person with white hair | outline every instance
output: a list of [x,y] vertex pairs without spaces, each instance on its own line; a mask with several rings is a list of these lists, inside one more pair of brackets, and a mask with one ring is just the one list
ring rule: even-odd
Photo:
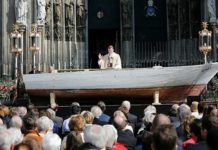
[[5,129],[1,130],[0,131],[0,150],[12,150],[13,147],[12,142],[12,137],[11,139],[12,136],[10,132],[6,129],[4,130]]
[[91,126],[87,126],[84,131],[84,137],[85,143],[81,145],[80,149],[84,149],[84,147],[88,144],[89,144],[96,148],[96,149],[105,150],[106,150],[107,138],[105,129],[102,126],[98,125],[89,125]]
[[103,127],[105,130],[107,138],[107,142],[106,147],[108,148],[112,148],[113,146],[117,141],[118,135],[117,136],[117,131],[113,125],[104,125]]
[[61,132],[61,128],[63,121],[64,120],[60,117],[58,117],[57,118],[56,113],[53,109],[49,108],[45,111],[49,112],[50,116],[51,115],[50,119],[52,120],[54,124],[53,128],[53,132],[59,134],[60,130]]
[[134,125],[135,128],[136,126],[138,121],[138,117],[135,115],[131,113],[130,112],[131,105],[129,101],[126,100],[122,102],[120,109],[126,114],[127,114],[127,117],[128,121]]
[[19,107],[18,108],[18,112],[20,117],[23,118],[27,113],[27,108],[23,106]]
[[17,145],[22,142],[23,138],[23,134],[22,134],[20,129],[12,127],[7,130],[11,133],[12,137],[11,135],[12,143],[12,145]]
[[12,117],[9,123],[9,126],[12,127],[16,128],[21,129],[22,125],[23,127],[23,122],[21,118],[19,117],[21,116],[16,115]]
[[94,117],[93,124],[103,125],[107,123],[99,120],[100,115],[101,117],[102,111],[100,107],[95,105],[96,106],[92,106],[91,110],[91,114],[92,113]]
[[61,144],[61,139],[57,134],[51,133],[49,133],[45,135],[42,141],[42,149],[45,150],[60,150]]
[[116,128],[112,125],[104,125],[103,127],[106,133],[107,139],[106,149],[109,150],[113,150],[111,149],[116,150],[127,150],[127,148],[122,144],[117,142],[118,134]]
[[54,124],[52,120],[45,116],[40,117],[37,121],[37,129],[40,135],[40,136],[44,137],[47,133],[53,133],[53,128]]
[[140,129],[137,131],[137,135],[141,136],[139,135],[145,130],[150,130],[150,127],[153,121],[153,120],[155,117],[157,110],[156,112],[156,107],[152,105],[148,105],[144,110],[144,118],[143,116],[141,125]]

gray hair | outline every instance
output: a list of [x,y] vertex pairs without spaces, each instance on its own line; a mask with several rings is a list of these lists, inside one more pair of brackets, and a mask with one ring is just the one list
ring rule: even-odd
[[84,131],[84,141],[87,143],[89,143],[97,147],[102,149],[106,147],[106,143],[107,141],[106,136],[107,138],[106,133],[103,127],[99,125],[89,125],[91,126],[87,126]]
[[42,149],[45,150],[60,150],[61,144],[61,139],[57,134],[51,133],[46,134],[43,138],[42,143]]
[[144,124],[145,125],[149,125],[147,124],[152,123],[155,117],[155,115],[149,112],[145,112],[144,114],[144,118],[143,116],[142,120]]
[[37,121],[37,125],[38,131],[52,131],[53,129],[54,124],[52,120],[45,116],[40,117]]
[[124,113],[120,110],[116,110],[113,114],[114,119],[116,116],[120,116],[121,117],[125,120],[127,120],[127,118]]
[[0,149],[10,149],[12,145],[12,138],[10,137],[12,137],[11,133],[7,130],[3,130],[5,129],[1,130],[0,131]]
[[14,127],[8,129],[8,130],[11,134],[12,135],[14,136],[11,136],[12,140],[12,144],[15,145],[16,145],[22,142],[23,138],[23,136],[20,129],[16,128],[12,128]]
[[55,111],[53,109],[49,108],[47,110],[50,114],[51,115],[51,119],[54,120],[56,115]]
[[91,111],[91,112],[95,118],[99,118],[101,116],[102,112],[101,108],[98,106],[92,106]]
[[118,135],[117,131],[113,125],[104,125],[103,127],[105,130],[107,138],[107,142],[106,147],[112,148],[115,142],[117,141]]
[[126,100],[122,102],[121,107],[125,107],[127,110],[130,110],[131,106],[130,102]]
[[181,122],[183,122],[183,121],[186,117],[191,115],[191,111],[190,107],[186,104],[181,104],[178,109],[178,115]]
[[156,114],[157,110],[156,112],[156,107],[152,105],[148,105],[144,110],[144,114],[148,112],[152,114]]
[[22,128],[23,122],[20,116],[16,115],[12,117],[9,124],[10,127],[19,128],[20,130],[21,126]]
[[19,116],[23,118],[27,113],[27,108],[22,106],[23,107],[18,107]]

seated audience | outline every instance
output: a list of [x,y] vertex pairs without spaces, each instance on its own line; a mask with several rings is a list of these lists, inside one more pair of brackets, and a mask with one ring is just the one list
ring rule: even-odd
[[107,123],[109,123],[110,119],[110,116],[106,114],[105,113],[106,109],[106,105],[103,101],[99,101],[97,105],[98,106],[101,108],[102,112],[102,113],[99,118],[100,121]]
[[207,135],[210,130],[214,128],[218,127],[218,117],[212,116],[206,116],[202,118],[201,134],[202,139],[203,140],[195,144],[191,144],[187,146],[187,150],[207,150],[207,146],[205,142],[206,142]]
[[81,113],[81,114],[85,120],[86,123],[85,126],[91,125],[93,122],[94,118],[93,114],[89,111],[84,111],[82,112]]
[[118,132],[118,140],[117,138],[118,143],[124,144],[127,149],[128,147],[128,150],[134,150],[134,148],[136,144],[137,139],[135,137],[132,131],[126,128],[128,123],[126,121],[124,118],[118,115],[114,117],[113,122],[114,125]]
[[41,149],[41,144],[39,144],[39,142],[35,139],[27,137],[26,136],[22,142],[23,143],[27,144],[30,148],[30,150],[41,150],[42,148]]
[[69,126],[70,132],[67,136],[65,136],[62,142],[62,144],[61,148],[63,149],[67,148],[65,149],[70,149],[71,147],[75,149],[81,145],[83,142],[84,144],[84,131],[83,133],[85,126],[85,121],[83,117],[81,116],[83,115],[73,115],[70,120],[69,122]]
[[84,131],[84,137],[85,143],[81,145],[79,149],[82,150],[86,150],[84,149],[90,150],[88,149],[99,150],[106,150],[106,145],[107,141],[106,137],[106,133],[103,127],[99,125],[89,125],[91,126],[87,126]]
[[180,145],[184,140],[185,142],[185,133],[184,133],[182,125],[184,120],[186,117],[191,115],[191,111],[190,107],[186,104],[181,104],[178,109],[178,115],[180,123],[180,126],[176,128],[177,133],[179,142]]
[[21,129],[23,125],[23,122],[21,118],[19,117],[21,116],[15,115],[11,118],[11,119],[9,123],[9,127],[11,127]]
[[185,118],[182,125],[185,136],[185,140],[186,141],[182,142],[182,147],[185,148],[187,148],[185,147],[189,144],[195,144],[197,142],[197,138],[193,133],[190,128],[191,123],[193,123],[195,118],[195,116],[189,116],[185,117]]
[[133,129],[135,132],[135,128],[136,126],[138,121],[138,117],[135,115],[131,113],[130,112],[131,105],[129,101],[126,100],[122,102],[121,107],[120,107],[123,112],[127,114],[127,117],[128,121],[134,125]]
[[[118,110],[116,111],[115,111],[113,115],[113,119],[117,116],[118,116],[124,119],[127,124],[126,123],[125,129],[129,129],[132,133],[134,133],[133,128],[134,124],[133,126],[132,124],[128,122],[126,115],[124,114],[125,113],[119,110]],[[114,121],[115,120],[112,120],[112,124]]]
[[0,129],[0,150],[12,150],[13,148],[13,143],[11,142],[13,142],[11,137],[12,137],[11,133],[6,129],[2,129],[1,131]]
[[179,105],[178,104],[174,104],[174,106],[173,104],[170,110],[170,113],[169,113],[171,124],[176,128],[180,126],[180,122],[178,116],[177,117]]
[[[80,104],[77,102],[73,102],[71,105],[71,115],[74,115],[80,114],[81,110]],[[71,118],[71,116],[69,118],[64,120],[63,122],[62,129],[62,134],[65,135],[70,132],[69,127],[68,125]]]
[[117,131],[113,125],[104,125],[103,128],[105,129],[106,135],[107,136],[106,139],[107,139],[106,150],[127,150],[127,148],[122,144],[117,142],[117,140],[118,136]]
[[12,145],[14,145],[14,146],[22,142],[23,138],[23,134],[22,134],[20,129],[12,127],[13,128],[9,128],[8,130],[11,134]]
[[93,124],[104,125],[108,123],[99,120],[99,118],[102,114],[102,111],[99,106],[92,106],[91,109],[91,113],[92,113],[94,117]]
[[[59,116],[58,115],[58,104],[54,103],[53,102],[50,106],[50,110],[51,108],[54,112],[49,111],[53,116],[54,114],[54,119],[52,119],[54,122],[58,124],[58,128],[61,129],[63,121],[63,118]],[[47,111],[49,110],[48,108]]]
[[142,148],[148,150],[150,150],[151,149],[152,137],[153,132],[160,126],[163,125],[167,125],[171,124],[169,117],[163,114],[159,114],[157,115],[156,115],[153,121],[150,131],[147,131],[145,130],[142,136]]
[[58,135],[53,133],[48,133],[50,134],[46,134],[44,137],[42,141],[42,149],[45,150],[60,150],[61,144],[61,139]]
[[41,137],[43,137],[47,134],[49,133],[53,133],[53,128],[54,124],[52,120],[45,116],[40,117],[37,121],[37,129]]
[[39,134],[37,130],[36,120],[35,116],[30,115],[26,115],[23,119],[23,123],[25,131],[24,136],[24,138],[30,138],[34,139],[40,143],[38,144],[41,144],[42,138]]
[[156,129],[153,134],[152,137],[153,141],[152,139],[151,149],[154,150],[176,150],[177,148],[177,134],[175,128],[171,125],[162,125],[157,128]]

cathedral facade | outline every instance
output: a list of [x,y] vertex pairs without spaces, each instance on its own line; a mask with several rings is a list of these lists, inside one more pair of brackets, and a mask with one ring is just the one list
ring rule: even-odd
[[[165,66],[198,64],[203,62],[203,57],[198,48],[198,33],[201,29],[201,21],[208,21],[213,34],[213,50],[210,54],[210,61],[217,61],[216,43],[217,43],[216,29],[218,24],[217,17],[218,4],[213,0],[111,0],[22,0],[1,0],[0,5],[1,9],[0,13],[1,19],[0,27],[1,31],[0,43],[1,47],[0,52],[0,78],[14,78],[15,70],[17,66],[21,72],[25,74],[33,71],[34,67],[41,72],[48,72],[51,65],[58,70],[71,69],[98,68],[98,53],[106,54],[108,45],[114,45],[115,51],[120,54],[123,67],[151,67],[155,65]],[[13,24],[18,26],[18,32],[22,35],[21,46],[22,51],[19,55],[16,61],[15,54],[11,52],[11,47],[13,43],[11,36]],[[31,34],[33,25],[37,25],[37,32],[40,36],[38,45],[39,49],[35,54],[30,50],[31,44]]]

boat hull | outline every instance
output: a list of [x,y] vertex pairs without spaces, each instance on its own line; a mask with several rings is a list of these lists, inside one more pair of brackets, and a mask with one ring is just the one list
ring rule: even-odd
[[117,99],[139,99],[144,101],[153,102],[153,96],[155,91],[159,91],[160,103],[175,103],[181,102],[187,98],[187,96],[199,96],[207,84],[211,79],[218,71],[218,63],[213,63],[213,64],[190,66],[175,67],[130,69],[114,70],[81,71],[77,72],[70,72],[51,74],[46,73],[44,74],[24,75],[24,83],[25,83],[27,92],[31,98],[36,97],[49,97],[50,93],[55,93],[57,99],[83,99],[88,100],[99,99],[97,100],[111,99],[115,101],[115,103]]
[[70,90],[72,89],[64,90],[57,90],[52,89],[48,90],[49,89],[27,90],[27,91],[30,97],[43,97],[49,99],[49,95],[50,93],[54,93],[59,100],[69,99],[73,100],[74,99],[81,100],[85,102],[87,102],[93,100],[100,100],[104,99],[106,100],[110,100],[111,103],[116,103],[117,100],[130,99],[134,101],[139,103],[142,102],[152,103],[153,99],[153,94],[155,91],[159,91],[160,97],[160,102],[163,103],[179,103],[186,99],[189,96],[199,96],[205,87],[205,85],[196,85],[191,87],[189,86],[181,86],[171,87],[155,88],[151,88],[119,89],[107,89],[85,90]]

